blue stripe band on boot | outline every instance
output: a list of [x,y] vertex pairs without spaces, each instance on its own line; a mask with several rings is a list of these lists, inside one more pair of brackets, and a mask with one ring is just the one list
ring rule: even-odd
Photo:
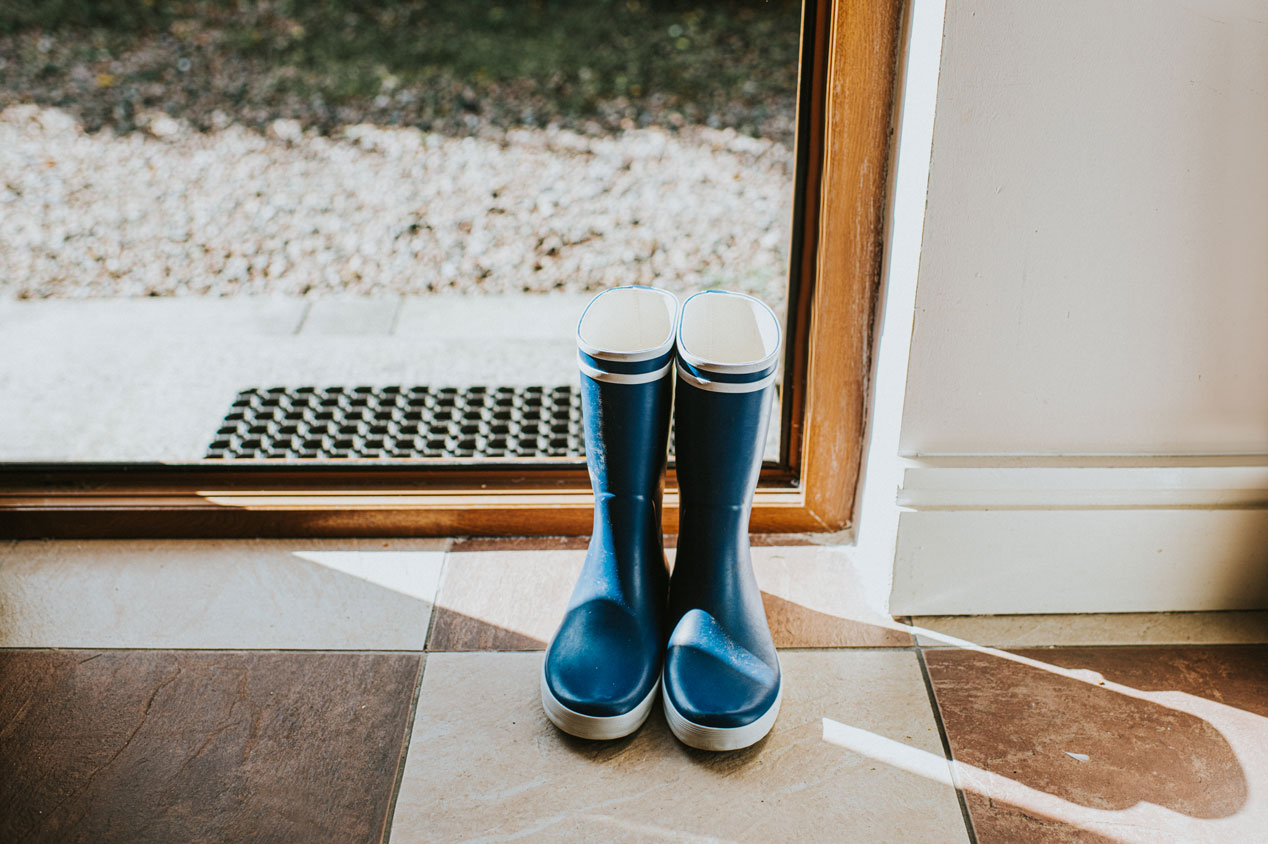
[[678,361],[678,369],[688,383],[701,388],[729,392],[744,392],[761,389],[771,382],[777,371],[777,361],[763,369],[754,372],[742,373],[719,371],[696,366],[680,357]]
[[663,369],[671,362],[674,353],[672,348],[654,358],[640,361],[614,360],[601,356],[589,354],[582,350],[578,350],[578,359],[581,366],[607,373],[637,375],[652,373]]

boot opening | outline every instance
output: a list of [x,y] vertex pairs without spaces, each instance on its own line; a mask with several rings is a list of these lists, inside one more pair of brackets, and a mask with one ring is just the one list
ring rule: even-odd
[[779,345],[779,325],[776,317],[766,305],[751,296],[720,291],[709,291],[691,296],[683,306],[680,334],[680,348],[686,358],[706,364],[733,365],[753,364],[764,361],[777,353]]
[[595,297],[583,315],[577,331],[581,346],[597,354],[627,354],[667,350],[672,345],[676,310],[676,299],[667,292],[647,287],[624,287],[608,290]]

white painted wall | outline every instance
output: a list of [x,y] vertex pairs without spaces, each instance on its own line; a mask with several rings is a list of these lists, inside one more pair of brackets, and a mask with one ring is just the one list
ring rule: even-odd
[[867,604],[883,612],[889,605],[892,589],[899,514],[895,493],[905,470],[898,449],[916,289],[929,176],[945,0],[924,0],[908,5],[896,84],[894,151],[890,171],[886,245],[869,381],[871,386],[867,410],[865,448],[852,533],[846,552]]
[[1066,0],[947,0],[927,210],[901,447],[906,454],[1143,454],[1268,452],[1268,3],[1261,0]]
[[[1057,612],[1268,607],[1268,258],[1268,2],[1247,0],[946,0],[928,188],[898,454],[903,471],[890,610],[896,614]],[[890,310],[884,322],[899,325],[913,315]]]

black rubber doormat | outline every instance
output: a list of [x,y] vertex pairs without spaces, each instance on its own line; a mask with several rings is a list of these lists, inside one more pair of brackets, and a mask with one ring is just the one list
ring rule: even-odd
[[239,392],[205,455],[211,459],[342,459],[584,457],[579,391],[570,386],[374,387],[302,387],[253,388]]

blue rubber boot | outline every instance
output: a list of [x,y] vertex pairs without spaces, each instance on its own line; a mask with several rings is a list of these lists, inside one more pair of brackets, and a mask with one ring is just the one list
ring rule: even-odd
[[674,735],[687,745],[704,750],[734,750],[754,744],[769,732],[778,714],[781,697],[781,669],[751,564],[748,530],[752,501],[762,462],[779,358],[779,323],[768,307],[750,296],[710,290],[690,297],[682,306],[678,336],[677,394],[675,400],[676,471],[680,495],[680,523],[676,558],[670,589],[669,619],[674,628],[669,638],[663,677],[663,697],[667,721]]
[[668,575],[661,530],[663,485],[674,380],[673,369],[677,300],[671,293],[646,287],[620,287],[603,292],[593,299],[579,322],[578,336],[582,405],[587,464],[595,498],[594,523],[586,560],[562,623],[546,651],[541,687],[543,706],[549,719],[564,732],[586,739],[615,739],[632,733],[646,720],[655,700],[663,658]]

